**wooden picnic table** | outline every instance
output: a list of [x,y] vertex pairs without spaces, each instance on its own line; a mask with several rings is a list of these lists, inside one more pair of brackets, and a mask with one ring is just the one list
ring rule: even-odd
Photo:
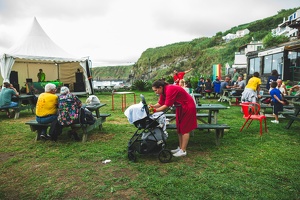
[[[198,124],[196,129],[201,130],[208,130],[213,129],[215,130],[216,138],[216,145],[220,145],[220,138],[222,138],[224,134],[224,129],[231,129],[229,128],[231,127],[226,124],[218,124],[217,121],[218,114],[219,110],[226,109],[227,109],[227,107],[221,104],[202,104],[201,106],[199,105],[196,106],[197,111],[209,110],[208,111],[208,113],[197,113],[197,119],[200,119],[201,122],[204,122]],[[165,127],[168,129],[176,129],[176,124],[169,124]],[[167,118],[171,117],[175,118],[177,114],[171,113],[173,114],[165,114]],[[207,121],[203,120],[203,117],[207,117],[208,119]]]
[[[262,99],[269,98],[271,98],[271,95],[269,94],[264,94],[260,96],[262,97],[258,99],[258,102],[261,106],[261,111],[262,113],[266,113],[266,109],[268,108],[273,109],[273,106],[269,104],[266,104],[262,103]],[[298,96],[288,95],[284,95],[284,98],[289,99],[290,104],[288,105],[284,105],[283,108],[286,109],[293,109],[294,107],[294,105],[292,105],[296,102],[292,100],[294,100],[295,99],[300,97]]]
[[[108,114],[100,113],[100,108],[104,106],[106,106],[106,104],[99,104],[91,106],[86,106],[86,108],[92,112],[96,112],[95,113],[96,120],[94,124],[90,125],[73,124],[67,127],[76,128],[81,128],[82,132],[83,132],[82,141],[82,142],[86,142],[87,141],[88,133],[92,131],[94,129],[98,127],[101,131],[103,123],[106,121],[106,117],[110,116],[112,114]],[[46,127],[50,127],[51,125],[51,123],[47,124],[42,124],[38,123],[35,119],[33,120],[31,120],[25,123],[26,124],[30,126],[32,132],[37,132],[36,135],[36,140],[39,140],[40,138],[41,132],[41,128],[42,126]]]
[[129,94],[133,94],[134,100],[134,104],[136,104],[136,97],[135,92],[113,92],[112,95],[112,110],[114,110],[114,95],[118,94],[121,95],[122,95],[122,111],[123,113],[126,107],[126,95]]
[[13,118],[18,119],[19,117],[21,109],[22,110],[27,110],[25,109],[31,110],[33,114],[35,113],[34,110],[36,106],[35,102],[34,101],[35,96],[33,95],[23,94],[21,95],[12,97],[12,101],[14,101],[18,103],[18,106],[13,108],[15,111],[15,117]]
[[294,104],[294,109],[295,107],[294,114],[286,116],[289,118],[290,118],[290,119],[287,125],[286,126],[287,129],[289,129],[295,120],[300,121],[300,102],[296,102],[292,103]]
[[213,120],[214,124],[217,124],[218,116],[219,109],[220,110],[227,109],[227,107],[221,104],[202,104],[200,105],[196,105],[196,109],[200,111],[203,110],[208,110],[208,124],[212,124],[212,119],[215,119]]
[[220,96],[220,101],[223,102],[228,101],[229,105],[232,105],[231,102],[232,99],[236,99],[235,104],[235,105],[239,105],[239,100],[237,99],[241,98],[242,95],[241,94],[236,96],[232,95],[232,92],[236,91],[241,93],[245,90],[244,89],[232,88],[228,88],[226,89],[222,89],[223,91],[223,93],[221,97]]

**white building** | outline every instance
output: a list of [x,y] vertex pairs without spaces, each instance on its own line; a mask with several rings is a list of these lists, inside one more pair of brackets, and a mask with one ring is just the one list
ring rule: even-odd
[[298,29],[289,27],[289,25],[300,22],[300,10],[298,10],[292,14],[291,15],[286,18],[288,19],[283,18],[283,22],[280,24],[279,24],[277,28],[273,29],[272,30],[272,34],[275,36],[284,35],[288,37],[297,37],[298,33]]
[[227,42],[236,38],[240,38],[245,36],[245,35],[250,33],[251,32],[247,29],[242,29],[244,30],[240,30],[235,33],[236,34],[229,33],[225,36],[224,36],[221,38]]
[[235,56],[234,63],[232,66],[232,68],[247,68],[247,59],[246,55],[248,52],[257,51],[261,49],[262,49],[263,45],[262,42],[258,41],[252,41],[248,44],[244,45],[240,47],[239,48],[239,52],[235,52]]

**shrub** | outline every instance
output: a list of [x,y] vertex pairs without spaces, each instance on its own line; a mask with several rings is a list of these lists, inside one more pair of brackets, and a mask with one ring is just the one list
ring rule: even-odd
[[132,88],[134,90],[145,91],[149,91],[151,87],[152,84],[150,82],[142,80],[137,80],[133,83]]

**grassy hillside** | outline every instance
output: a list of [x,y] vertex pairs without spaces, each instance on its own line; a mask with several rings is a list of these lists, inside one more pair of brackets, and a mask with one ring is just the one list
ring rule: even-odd
[[108,66],[106,67],[97,67],[92,69],[92,73],[94,81],[95,80],[126,80],[128,79],[130,74],[131,74],[132,66]]
[[[252,41],[253,39],[257,41],[265,38],[269,32],[282,22],[283,18],[288,16],[300,8],[295,8],[293,9],[279,11],[276,15],[249,23],[236,26],[224,32],[218,32],[215,36],[198,38],[188,42],[180,42],[159,47],[154,48],[150,48],[144,51],[136,63],[132,66],[96,68],[94,69],[94,77],[99,77],[103,80],[120,79],[127,80],[131,73],[131,69],[133,70],[135,79],[143,79],[150,80],[168,76],[172,74],[174,68],[181,70],[185,70],[192,67],[196,69],[191,72],[191,75],[199,76],[200,75],[208,75],[212,73],[212,65],[219,63],[223,66],[227,63],[232,66],[234,59],[234,53],[238,51],[239,47]],[[221,38],[229,33],[236,33],[236,31],[245,29],[249,29],[250,33],[242,38],[237,38],[227,43]]]

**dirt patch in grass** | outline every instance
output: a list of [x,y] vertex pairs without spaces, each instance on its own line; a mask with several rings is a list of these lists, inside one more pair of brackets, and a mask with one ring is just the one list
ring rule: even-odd
[[0,152],[0,163],[4,163],[5,162],[14,156],[14,153],[10,153]]
[[91,134],[88,136],[88,140],[100,141],[98,140],[100,140],[104,142],[112,140],[114,138],[115,134],[111,133],[102,133],[100,132],[95,134]]

